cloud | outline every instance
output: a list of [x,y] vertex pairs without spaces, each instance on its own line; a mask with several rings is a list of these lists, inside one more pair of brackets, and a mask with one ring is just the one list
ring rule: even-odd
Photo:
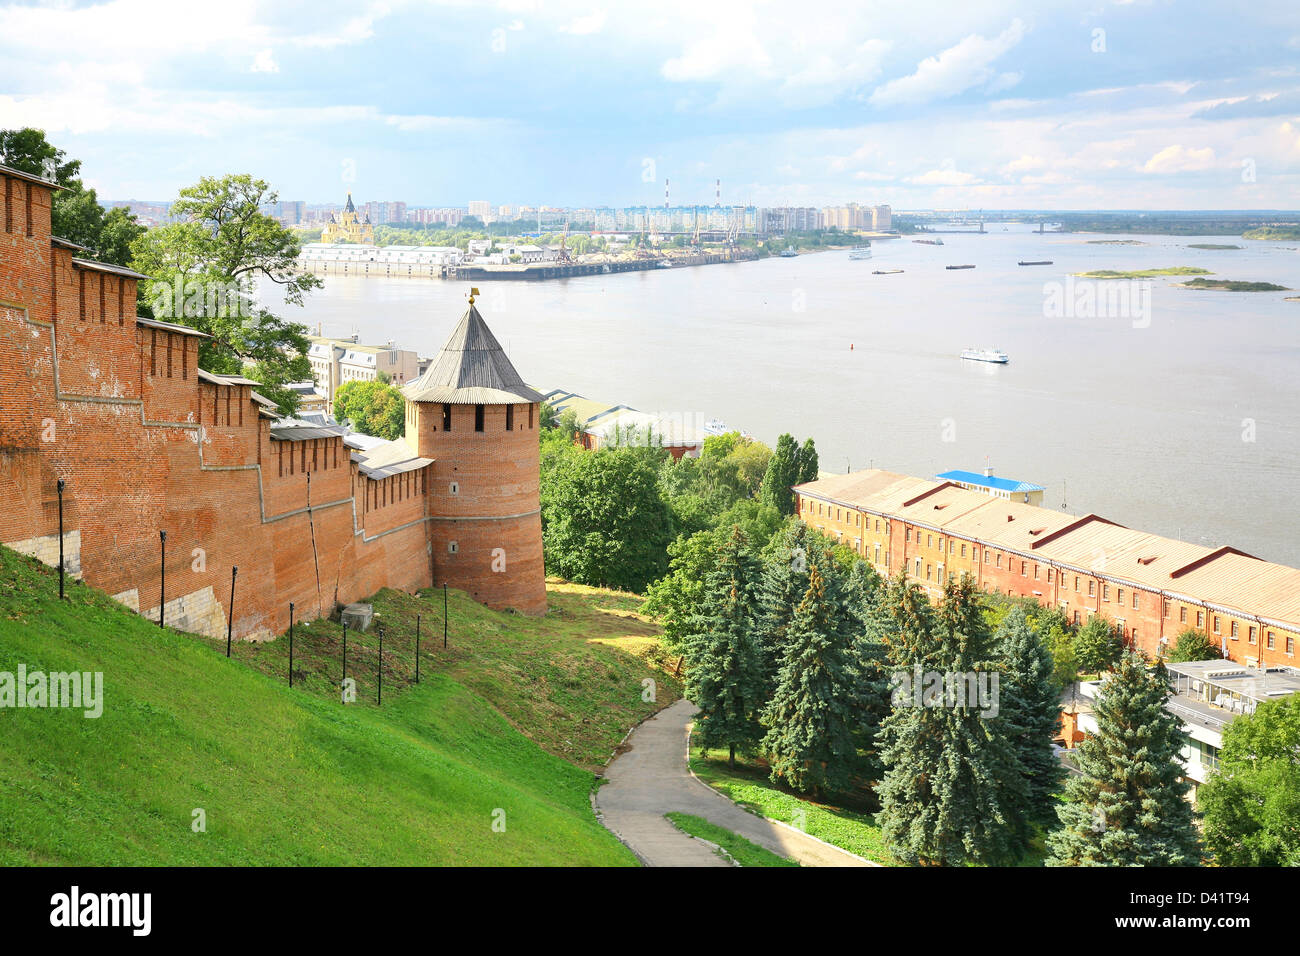
[[906,182],[916,185],[939,186],[965,186],[980,182],[979,178],[972,174],[958,171],[951,168],[944,168],[931,170],[918,176],[906,178]]
[[1300,116],[1300,90],[1288,90],[1280,93],[1269,93],[1251,97],[1246,97],[1223,100],[1194,112],[1193,117],[1213,120],[1268,117],[1287,115]]
[[255,56],[252,64],[250,68],[250,72],[257,73],[278,73],[280,69],[278,63],[275,61],[272,49],[268,48],[258,52]]
[[[995,77],[992,63],[1018,44],[1025,34],[1025,25],[1017,17],[1001,34],[991,39],[973,33],[952,47],[922,61],[913,74],[890,81],[874,91],[869,100],[877,106],[915,105],[953,96],[971,88],[987,83]],[[1003,74],[1008,77],[1016,74]]]
[[1033,170],[1040,169],[1047,165],[1047,161],[1040,156],[1023,155],[1001,167],[1001,171],[1005,174],[1011,174]]
[[605,26],[607,15],[602,9],[583,16],[575,17],[572,21],[559,27],[559,32],[577,35],[593,35],[601,32]]
[[1190,149],[1180,145],[1171,145],[1154,154],[1141,168],[1143,172],[1163,174],[1205,170],[1213,167],[1215,163],[1215,154],[1213,148]]

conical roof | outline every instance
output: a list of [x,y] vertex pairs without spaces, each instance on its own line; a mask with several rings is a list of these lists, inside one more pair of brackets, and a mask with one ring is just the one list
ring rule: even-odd
[[458,404],[513,404],[523,402],[534,403],[542,401],[541,394],[528,387],[515,369],[472,302],[464,315],[424,374],[403,389],[406,399],[418,402],[440,402]]
[[350,192],[350,190],[347,195],[347,201],[345,209],[346,213],[347,212],[355,213],[355,209]]

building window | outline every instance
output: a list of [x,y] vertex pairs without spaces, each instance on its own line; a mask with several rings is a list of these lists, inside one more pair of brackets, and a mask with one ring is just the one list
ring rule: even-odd
[[1110,598],[1110,591],[1109,584],[1103,583],[1102,590],[1102,600],[1105,602],[1109,602]]
[[458,542],[454,541],[448,541],[448,552],[452,554],[458,553]]
[[1266,645],[1267,649],[1272,650],[1276,648],[1275,635],[1274,631],[1268,631],[1266,634]]
[[1235,640],[1239,639],[1239,629],[1238,622],[1232,621],[1230,624],[1230,633],[1231,639]]
[[1040,580],[1040,567],[1038,564],[1034,564],[1034,580]]
[[506,405],[506,431],[514,431],[514,405]]
[[995,557],[995,566],[1000,569],[1002,566],[1002,554],[998,553]]
[[966,558],[966,544],[962,542],[960,554],[962,558]]
[[530,403],[528,407],[529,410],[528,415],[528,427],[530,431],[534,428],[534,405]]
[[1250,626],[1248,629],[1248,643],[1252,645],[1257,644],[1257,631],[1255,626]]
[[1286,641],[1286,652],[1288,656],[1294,656],[1295,640],[1293,636],[1288,635]]
[[1205,616],[1204,612],[1197,610],[1197,628],[1203,628],[1205,624]]
[[932,535],[927,534],[926,539],[926,543],[927,547],[933,547],[933,539]]
[[1073,612],[1073,624],[1077,626],[1081,624],[1080,617],[1080,613],[1078,609]]
[[1213,617],[1213,633],[1217,635],[1221,633],[1220,624],[1220,619],[1217,615]]
[[1132,596],[1132,605],[1133,609],[1139,609],[1139,594],[1135,591]]
[[1080,590],[1080,578],[1076,575],[1074,578],[1074,590],[1077,594]]
[[475,432],[484,432],[484,420],[485,414],[484,405],[479,404],[475,406]]
[[448,432],[452,430],[452,408],[450,404],[444,403],[442,407],[443,409],[443,420],[442,429],[444,432]]
[[1027,562],[1021,560],[1020,572],[1022,577],[1027,577]]

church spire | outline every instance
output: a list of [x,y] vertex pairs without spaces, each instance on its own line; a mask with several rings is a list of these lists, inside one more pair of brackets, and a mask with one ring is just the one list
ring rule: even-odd
[[352,199],[351,194],[349,189],[347,196],[347,201],[345,211],[351,213],[355,213],[355,208]]

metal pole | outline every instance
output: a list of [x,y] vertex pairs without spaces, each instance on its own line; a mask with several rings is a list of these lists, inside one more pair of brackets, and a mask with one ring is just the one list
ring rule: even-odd
[[445,581],[443,586],[444,596],[444,650],[447,646],[447,632],[448,628],[447,621],[447,586]]
[[342,680],[346,681],[346,663],[347,641],[347,625],[345,621],[342,625],[342,639],[343,643],[342,648]]
[[289,649],[289,664],[288,679],[289,687],[292,687],[293,675],[293,647],[294,615],[295,605],[291,601],[290,606]]
[[382,625],[378,625],[377,629],[379,644],[378,680],[377,687],[377,704],[382,706],[382,667],[383,639],[384,633]]
[[65,574],[64,543],[63,502],[63,494],[65,486],[65,479],[58,479],[57,483],[58,503],[59,554],[59,598],[63,601],[65,594],[64,580]]
[[165,553],[166,531],[160,529],[161,555],[160,598],[159,627],[164,629],[165,605]]
[[233,624],[233,612],[236,578],[238,569],[237,566],[232,566],[232,579],[230,595],[230,602],[228,620],[227,651],[227,657],[231,657],[231,647]]
[[420,661],[419,656],[421,617],[417,614],[417,627],[415,641],[415,680],[418,685],[419,682],[419,665]]

